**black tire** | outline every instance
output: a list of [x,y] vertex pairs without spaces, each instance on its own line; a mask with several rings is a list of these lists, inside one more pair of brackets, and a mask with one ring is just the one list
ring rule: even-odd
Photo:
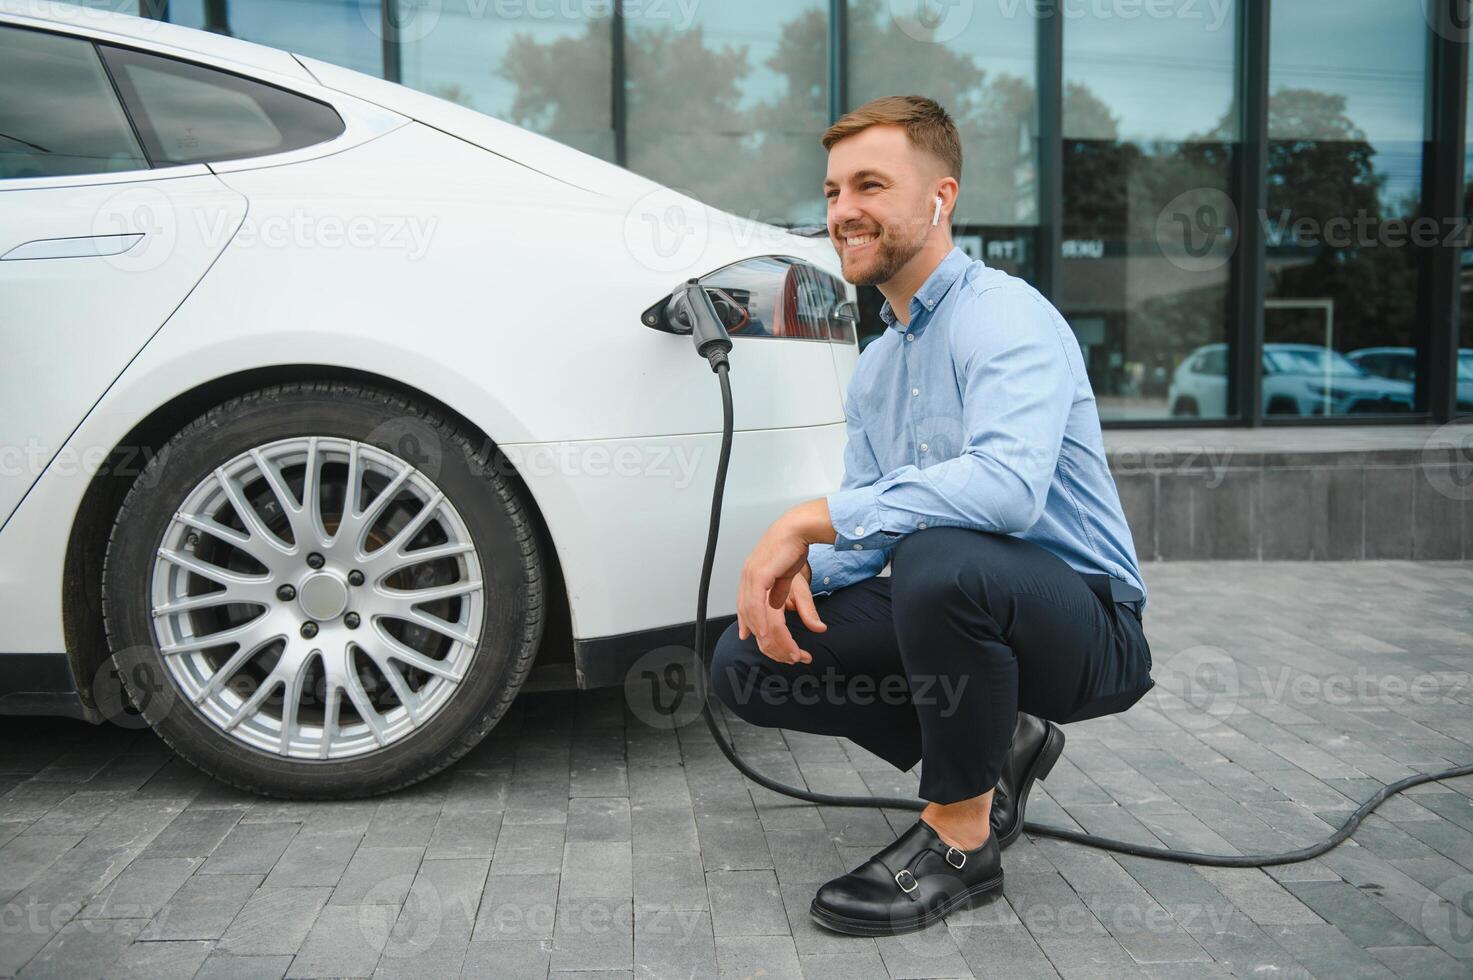
[[1171,414],[1176,417],[1197,417],[1199,413],[1198,405],[1195,399],[1189,396],[1180,396],[1172,406]]
[[1296,416],[1300,414],[1298,402],[1294,399],[1282,396],[1273,396],[1264,410],[1266,415],[1275,416]]
[[[322,382],[282,384],[237,397],[205,413],[174,436],[142,472],[117,515],[108,542],[103,572],[103,607],[107,635],[117,671],[148,724],[183,758],[215,778],[255,793],[288,798],[329,799],[375,795],[411,785],[451,765],[484,738],[508,708],[530,672],[541,637],[545,606],[543,565],[531,512],[494,448],[448,420],[392,392],[360,385]],[[415,464],[443,491],[466,525],[481,565],[483,611],[479,643],[457,688],[422,727],[365,754],[338,760],[296,760],[257,749],[222,731],[174,687],[158,647],[149,595],[154,557],[178,507],[190,491],[227,459],[275,440],[311,435],[345,438],[375,445]],[[406,426],[435,440],[428,454],[401,441]]]

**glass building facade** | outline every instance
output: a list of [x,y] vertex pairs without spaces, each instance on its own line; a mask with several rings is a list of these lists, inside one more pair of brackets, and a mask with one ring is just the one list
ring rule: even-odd
[[[940,100],[959,123],[966,159],[953,233],[967,251],[1032,282],[1054,301],[1076,330],[1106,425],[1446,420],[1473,410],[1473,153],[1469,153],[1469,0],[140,0],[139,14],[262,42],[385,77],[527,127],[742,215],[793,226],[824,221],[822,129],[846,110],[883,94],[922,93]],[[878,295],[865,289],[865,331],[878,332]]]

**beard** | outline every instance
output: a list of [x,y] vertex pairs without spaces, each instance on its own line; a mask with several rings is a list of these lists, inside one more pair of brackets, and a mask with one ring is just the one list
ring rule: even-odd
[[869,268],[862,270],[854,269],[848,258],[841,253],[842,272],[845,279],[852,284],[862,286],[877,286],[894,278],[900,271],[924,247],[924,242],[907,242],[889,234],[887,230],[882,228],[871,257]]

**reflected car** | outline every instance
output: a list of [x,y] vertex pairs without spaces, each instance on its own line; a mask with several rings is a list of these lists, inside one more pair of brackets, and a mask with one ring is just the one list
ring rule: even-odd
[[[1415,383],[1416,367],[1416,350],[1411,347],[1372,347],[1351,352],[1346,356],[1363,369],[1377,376]],[[1460,413],[1473,413],[1473,349],[1463,348],[1458,351],[1456,378],[1456,410]]]
[[[1339,352],[1308,344],[1266,343],[1262,360],[1263,412],[1270,416],[1303,416],[1403,412],[1412,410],[1413,384],[1372,375]],[[1168,393],[1168,403],[1173,416],[1221,417],[1227,415],[1227,387],[1230,352],[1226,343],[1201,346],[1188,355],[1176,369]]]
[[604,161],[446,101],[307,57],[145,19],[59,4],[0,0],[0,335],[5,347],[0,404],[0,711],[149,725],[186,760],[235,786],[284,797],[347,797],[383,792],[430,776],[470,751],[500,720],[538,663],[551,683],[623,685],[650,651],[689,644],[722,422],[721,394],[708,364],[658,311],[675,286],[699,277],[732,322],[736,430],[711,617],[730,618],[744,551],[789,506],[833,490],[842,478],[843,392],[855,360],[852,297],[830,244],[731,216]]

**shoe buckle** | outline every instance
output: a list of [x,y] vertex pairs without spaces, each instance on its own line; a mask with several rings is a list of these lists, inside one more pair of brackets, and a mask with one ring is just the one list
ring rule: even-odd
[[[963,868],[967,859],[967,855],[963,852],[953,846],[949,846],[944,856],[947,863],[955,869],[959,870]],[[957,856],[953,860],[953,854]]]
[[918,883],[911,871],[908,869],[902,869],[894,875],[897,884],[903,892],[908,894],[913,891],[918,887]]

